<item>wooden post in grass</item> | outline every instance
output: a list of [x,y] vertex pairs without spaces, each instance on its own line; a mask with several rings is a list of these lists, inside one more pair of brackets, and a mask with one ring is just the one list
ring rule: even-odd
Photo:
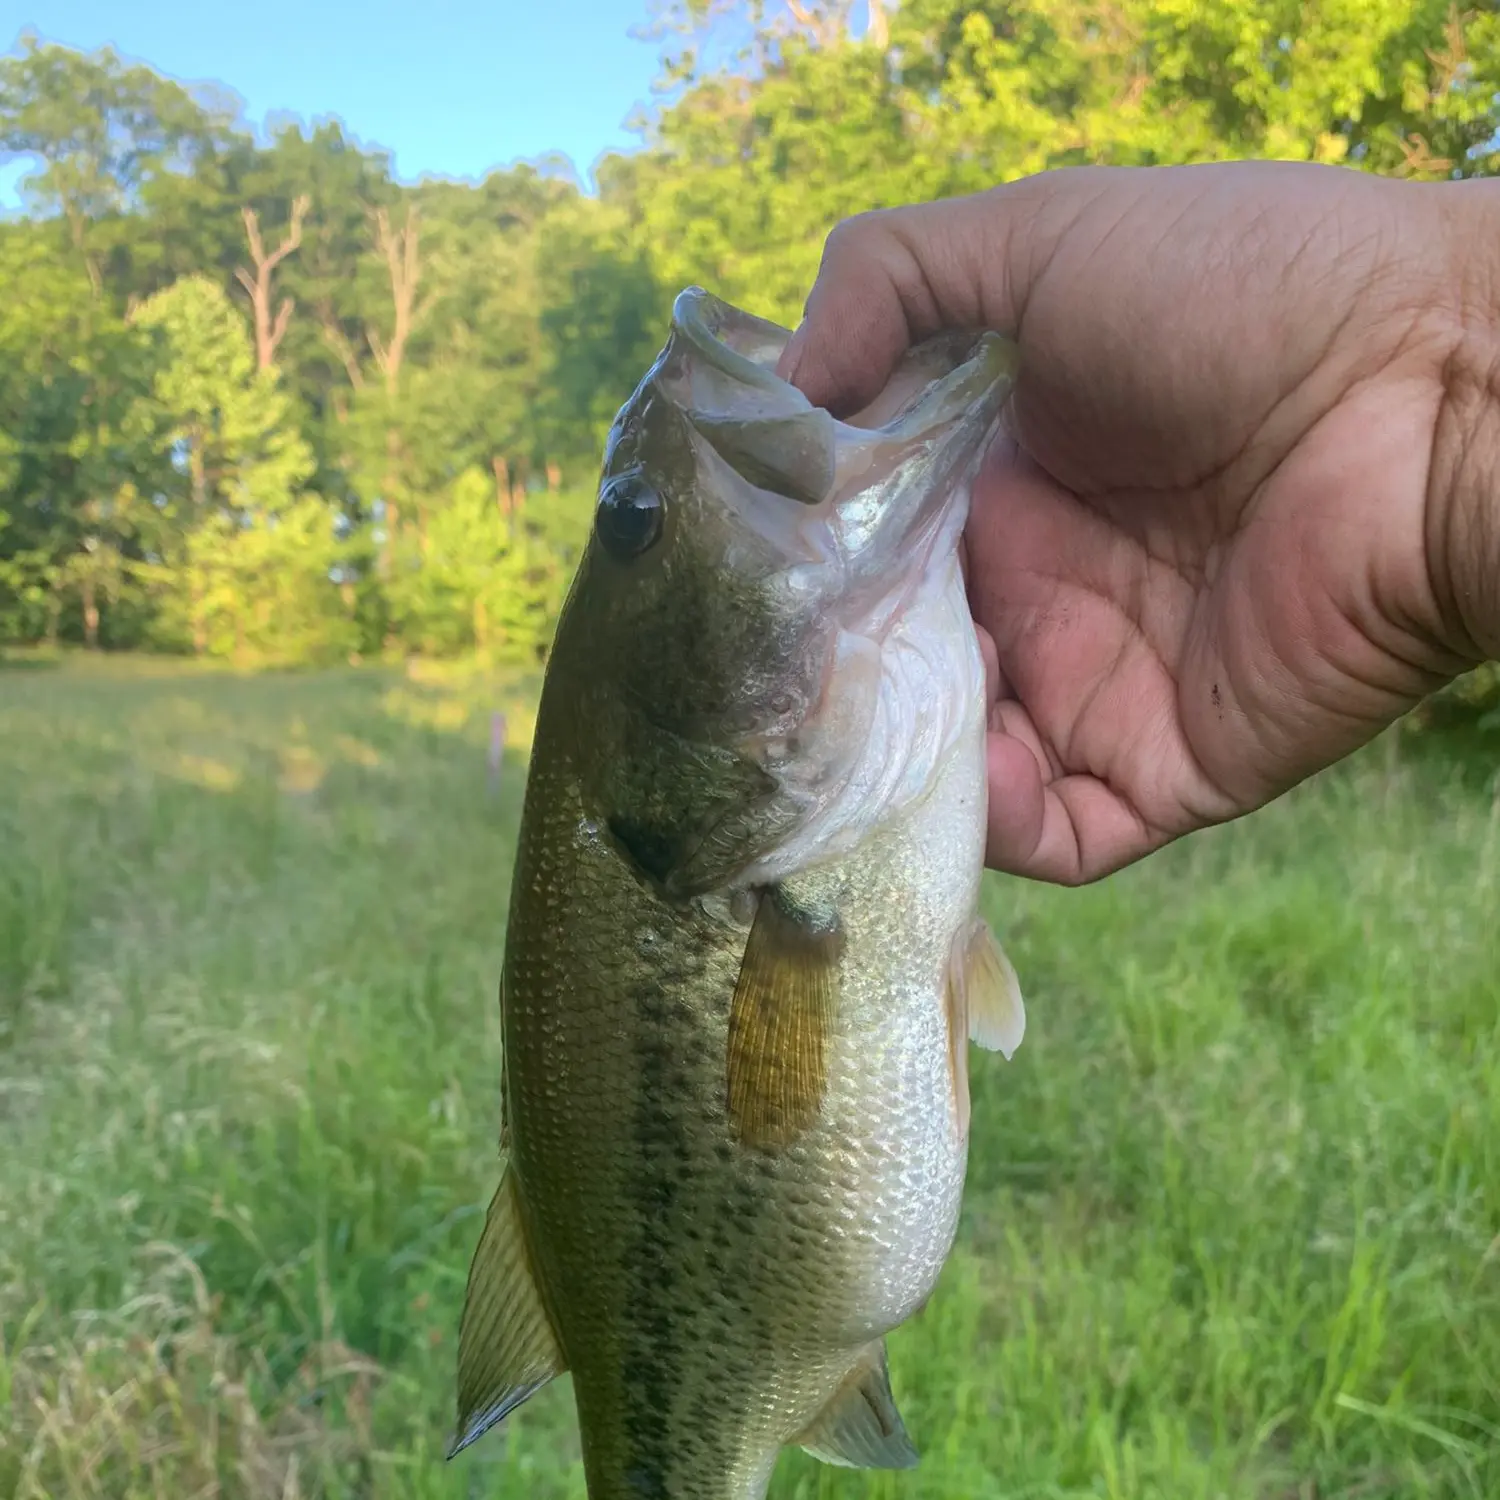
[[506,735],[506,716],[502,711],[496,710],[491,714],[491,732],[488,759],[488,794],[492,797],[498,792]]

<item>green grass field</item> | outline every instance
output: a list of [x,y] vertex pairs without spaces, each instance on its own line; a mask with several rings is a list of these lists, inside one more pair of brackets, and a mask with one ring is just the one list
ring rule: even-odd
[[[529,719],[525,684],[512,689],[513,749],[499,798],[485,797],[488,710],[500,697],[480,679],[421,680],[372,670],[256,679],[131,663],[0,668],[0,1496],[47,1500],[583,1497],[568,1382],[559,1381],[458,1461],[445,1465],[455,1330],[469,1254],[497,1172],[497,978]],[[777,1500],[1080,1496],[1308,1500],[1500,1496],[1500,808],[1484,778],[1384,745],[1253,819],[1191,841],[1096,887],[1072,893],[994,879],[988,901],[1030,998],[1030,1033],[1014,1063],[976,1052],[971,1178],[962,1237],[930,1306],[891,1340],[894,1386],[924,1461],[910,1474],[854,1475],[788,1453],[772,1490]]]

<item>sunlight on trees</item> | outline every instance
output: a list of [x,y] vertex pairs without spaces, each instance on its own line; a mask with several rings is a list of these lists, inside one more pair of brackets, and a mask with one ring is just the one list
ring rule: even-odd
[[1084,162],[1157,163],[1245,156],[1298,157],[1429,179],[1495,171],[1500,17],[1433,0],[903,0],[668,0],[655,14],[663,90],[636,152],[606,159],[591,197],[558,161],[494,172],[480,184],[395,184],[386,157],[354,147],[336,125],[284,128],[262,144],[240,130],[223,104],[104,51],[86,55],[28,37],[0,65],[0,156],[30,157],[26,216],[0,227],[0,641],[54,639],[292,662],[393,649],[538,661],[588,525],[588,499],[603,433],[659,345],[674,292],[695,281],[762,314],[794,323],[832,224],[866,208],[972,190],[1044,168]]

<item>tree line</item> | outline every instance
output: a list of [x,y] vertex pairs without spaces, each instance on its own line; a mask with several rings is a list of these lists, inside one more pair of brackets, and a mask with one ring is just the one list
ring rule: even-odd
[[587,193],[564,158],[514,165],[475,183],[396,181],[389,160],[330,123],[288,125],[258,139],[215,90],[191,89],[105,49],[89,54],[27,36],[0,64],[0,156],[29,156],[25,212],[0,224],[0,641],[52,640],[293,664],[393,650],[537,662],[588,527],[599,446],[610,421],[660,344],[673,294],[694,281],[780,322],[794,323],[831,224],[869,207],[965,192],[1043,168],[1094,162],[1146,164],[1252,156],[1322,160],[1420,178],[1489,174],[1500,161],[1500,19],[1493,5],[1409,0],[906,0],[681,0],[659,16],[660,86],[635,150],[604,158]]

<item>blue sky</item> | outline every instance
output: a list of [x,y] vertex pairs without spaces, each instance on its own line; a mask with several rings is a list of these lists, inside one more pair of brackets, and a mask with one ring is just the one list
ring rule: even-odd
[[[602,150],[632,145],[623,123],[637,104],[648,102],[656,63],[656,46],[628,34],[647,19],[647,0],[238,0],[0,0],[0,46],[12,51],[28,27],[46,39],[89,50],[106,44],[181,81],[222,83],[244,99],[247,120],[256,127],[286,112],[307,119],[335,115],[360,142],[393,151],[397,175],[407,181],[425,173],[480,178],[489,168],[561,149],[584,175]],[[23,166],[0,166],[0,203],[10,207]]]

